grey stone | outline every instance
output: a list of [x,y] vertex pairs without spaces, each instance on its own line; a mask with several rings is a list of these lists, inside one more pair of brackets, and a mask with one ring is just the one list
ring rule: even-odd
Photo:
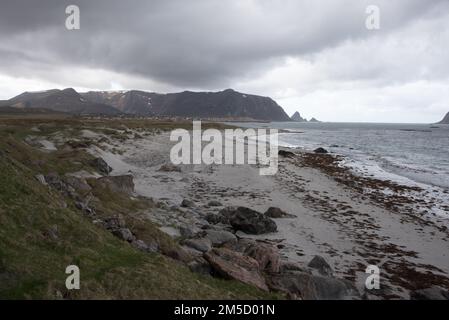
[[225,243],[232,242],[236,242],[237,240],[236,236],[233,233],[226,231],[210,230],[206,230],[207,238],[211,241],[213,246],[220,246],[224,244]]
[[184,241],[184,243],[185,245],[197,250],[201,252],[208,252],[212,247],[212,242],[207,238],[201,238],[199,239],[188,239]]
[[154,242],[150,242],[152,243],[148,244],[142,240],[136,240],[131,243],[136,249],[137,249],[141,251],[149,253],[150,252],[158,252],[159,248],[159,246]]
[[317,255],[309,262],[308,267],[318,271],[319,274],[323,276],[332,276],[333,272],[333,271],[331,267],[326,261],[323,257]]
[[135,238],[131,231],[127,228],[120,228],[112,231],[113,235],[114,235],[122,240],[129,242],[133,242],[135,239]]
[[188,264],[189,269],[193,272],[198,273],[204,275],[210,275],[212,271],[212,269],[209,263],[202,257],[198,257],[196,258]]
[[222,205],[222,203],[216,200],[212,200],[208,202],[208,206],[215,207],[223,206]]
[[296,216],[287,213],[280,209],[280,208],[275,207],[271,207],[265,212],[265,216],[272,218],[293,218]]
[[97,179],[97,182],[104,187],[109,189],[114,192],[121,193],[123,193],[127,195],[131,195],[134,194],[134,184],[132,175],[121,175],[119,176],[110,176],[102,177]]
[[320,147],[316,149],[315,148],[314,152],[320,154],[327,154],[328,152],[327,150],[321,147]]
[[194,202],[188,199],[183,199],[183,201],[181,203],[181,207],[187,208],[189,207],[193,207],[195,206]]
[[43,185],[48,185],[46,181],[44,176],[41,174],[37,174],[39,175],[35,175],[36,180],[40,182]]
[[277,227],[275,222],[261,213],[245,207],[237,207],[239,208],[231,209],[227,208],[226,211],[219,211],[229,220],[229,224],[236,230],[240,230],[248,234],[261,234],[273,232],[277,232]]
[[268,279],[268,284],[271,289],[291,294],[295,296],[298,296],[305,300],[356,300],[360,299],[360,294],[354,286],[349,281],[330,277],[325,277],[315,276],[308,273],[296,271],[289,271],[284,273],[272,274]]
[[98,157],[100,158],[96,158],[90,162],[91,166],[98,170],[101,173],[107,175],[112,172],[112,169],[102,158]]

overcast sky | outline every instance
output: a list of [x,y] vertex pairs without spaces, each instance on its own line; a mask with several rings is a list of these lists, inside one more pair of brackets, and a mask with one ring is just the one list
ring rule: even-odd
[[[103,90],[136,89],[160,92],[195,90],[215,91],[231,88],[239,91],[273,97],[291,115],[295,110],[305,116],[327,121],[438,122],[449,109],[449,0],[235,0],[168,0],[161,1],[65,0],[2,0],[0,4],[0,99],[7,99],[24,91],[71,87],[80,90]],[[81,29],[69,31],[65,26],[65,7],[70,4],[78,5],[81,13]],[[367,5],[377,5],[380,9],[380,30],[368,30],[365,25]]]

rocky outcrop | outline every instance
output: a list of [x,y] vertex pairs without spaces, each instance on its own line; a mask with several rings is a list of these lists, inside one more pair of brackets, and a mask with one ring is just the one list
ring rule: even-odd
[[120,193],[128,195],[133,195],[134,193],[134,184],[132,175],[122,175],[120,176],[109,176],[98,178],[97,181],[99,185],[110,190],[114,192]]
[[228,207],[220,211],[219,215],[221,216],[220,221],[229,223],[235,230],[244,232],[248,234],[261,234],[275,232],[277,231],[277,227],[275,222],[271,219],[260,213],[254,210],[244,207]]
[[314,123],[319,123],[320,121],[313,117],[309,120],[309,122]]
[[254,259],[250,257],[234,251],[232,251],[226,248],[215,248],[204,254],[204,258],[209,262],[214,272],[227,279],[233,279],[256,287],[265,291],[269,291],[264,278],[260,272],[260,267],[258,262]]

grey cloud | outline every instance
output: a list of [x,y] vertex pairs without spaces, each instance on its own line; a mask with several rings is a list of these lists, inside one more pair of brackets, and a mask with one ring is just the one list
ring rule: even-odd
[[[46,0],[34,1],[16,0],[2,3],[0,13],[0,57],[6,57],[0,68],[3,72],[13,72],[15,63],[24,72],[33,72],[33,61],[45,64],[52,62],[56,68],[60,65],[71,65],[98,68],[142,76],[178,87],[218,88],[228,87],[237,79],[243,79],[263,72],[282,62],[284,57],[314,54],[339,45],[349,40],[362,42],[374,35],[364,28],[365,6],[378,3],[382,11],[382,28],[376,35],[387,35],[413,21],[438,15],[447,10],[447,1],[442,0],[426,1],[419,0],[375,1],[362,0],[296,1],[200,1],[117,1],[93,0],[53,1]],[[67,4],[78,4],[81,10],[81,31],[67,31],[64,27],[64,10]],[[18,52],[13,58],[10,52]],[[12,65],[6,61],[15,61]]]

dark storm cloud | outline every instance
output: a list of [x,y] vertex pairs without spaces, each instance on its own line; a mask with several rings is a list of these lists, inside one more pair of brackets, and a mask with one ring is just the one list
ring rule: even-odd
[[[271,1],[267,0],[255,1],[140,1],[90,0],[83,1],[15,0],[0,3],[0,70],[12,74],[26,70],[33,72],[33,62],[41,68],[43,64],[83,66],[139,75],[175,86],[195,86],[201,88],[212,88],[225,87],[235,80],[257,75],[282,62],[283,57],[313,54],[327,48],[331,48],[349,39],[357,41],[381,34],[387,34],[405,26],[410,22],[438,15],[447,4],[445,0],[426,1],[418,0],[376,1],[345,0],[339,1]],[[377,4],[381,7],[382,29],[373,33],[364,28],[365,9],[368,4]],[[68,32],[65,28],[65,7],[70,4],[79,5],[81,12],[81,30]]]

